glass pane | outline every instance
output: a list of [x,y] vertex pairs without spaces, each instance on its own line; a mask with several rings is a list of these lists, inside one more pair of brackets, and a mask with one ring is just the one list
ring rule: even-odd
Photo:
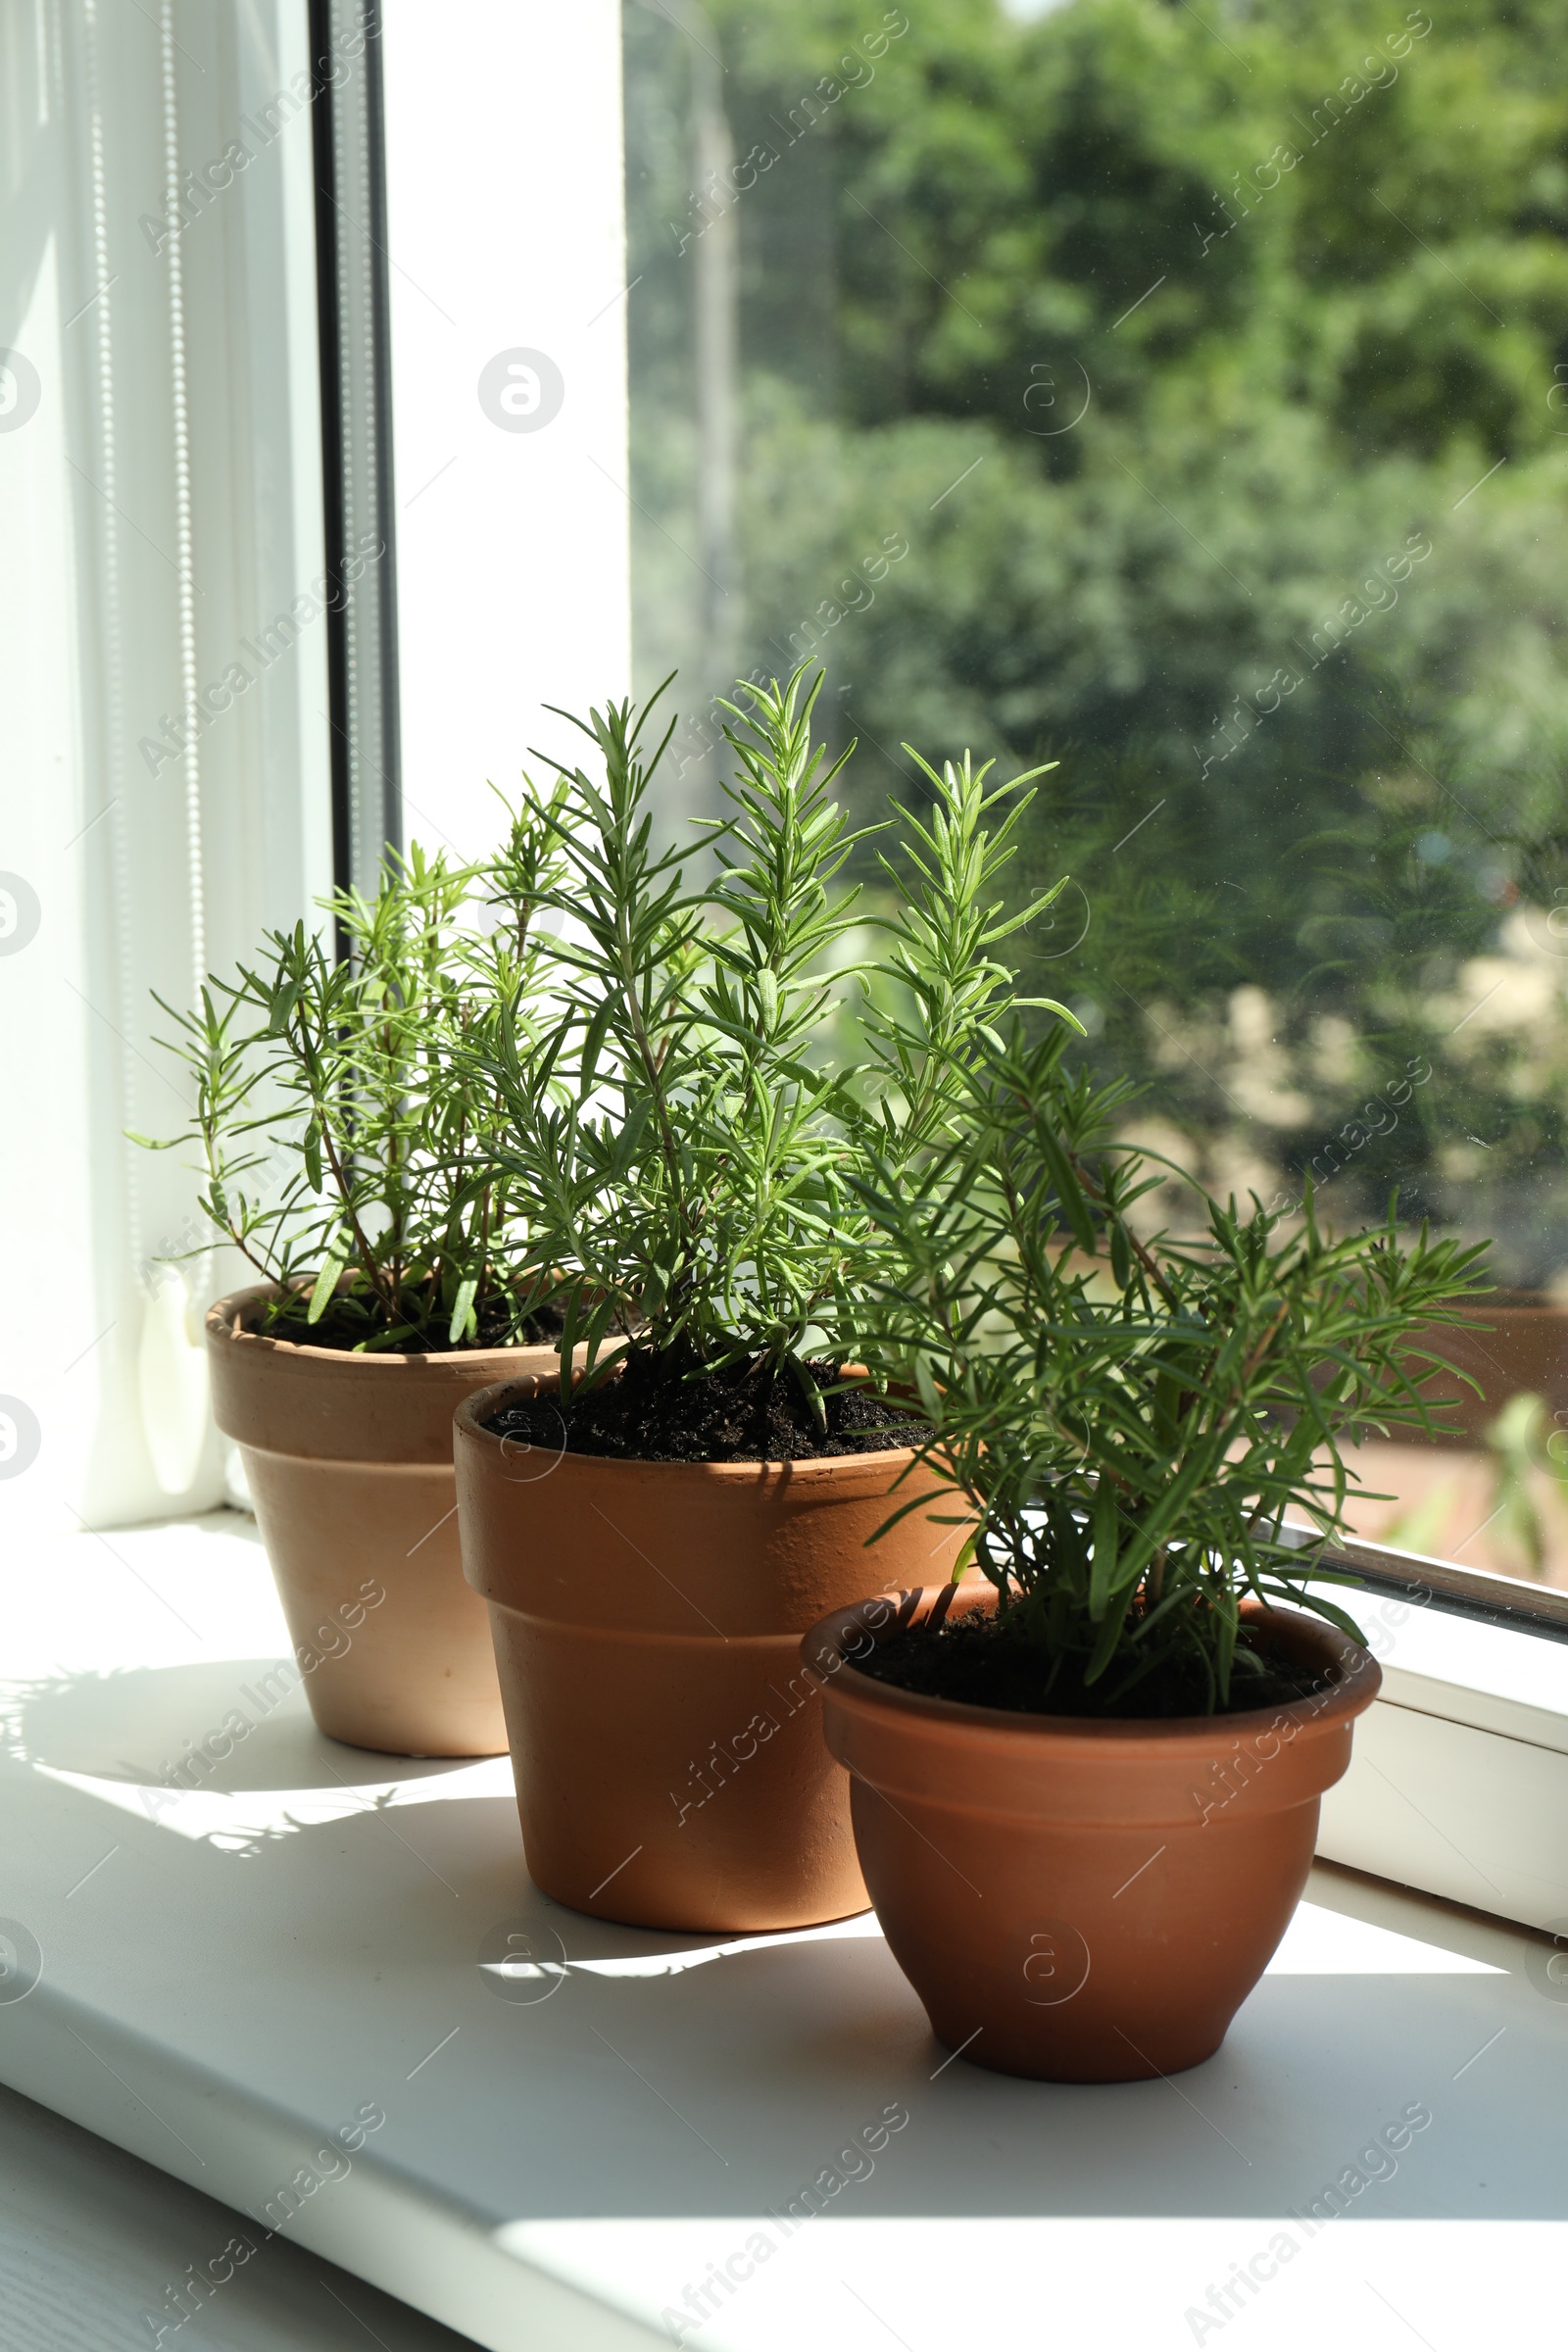
[[1011,768],[1053,759],[1017,881],[1073,880],[1029,951],[1028,977],[1076,1005],[1097,1061],[1144,1081],[1136,1131],[1214,1189],[1295,1205],[1309,1176],[1337,1224],[1378,1217],[1396,1184],[1403,1217],[1494,1242],[1498,1298],[1463,1349],[1487,1392],[1453,1444],[1364,1447],[1357,1532],[1485,1569],[1568,1583],[1568,1195],[1563,1160],[1568,1079],[1568,685],[1562,654],[1568,584],[1568,53],[1561,0],[1470,0],[1442,14],[1325,1],[935,0],[916,13],[834,0],[631,0],[625,11],[636,664],[642,690],[679,668],[671,801],[699,812],[712,798],[712,696],[732,677],[823,661],[828,729],[858,741],[850,786],[863,815],[919,789],[906,741],[935,761],[969,748]]

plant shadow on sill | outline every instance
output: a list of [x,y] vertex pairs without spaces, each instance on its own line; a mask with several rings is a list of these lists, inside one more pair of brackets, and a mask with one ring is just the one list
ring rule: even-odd
[[[437,1794],[385,1811],[369,1795],[390,1779],[365,1771],[330,1819],[268,1812],[243,1865],[209,1835],[142,1817],[136,1798],[44,1778],[17,1758],[0,1764],[0,1812],[26,1825],[28,1850],[59,1859],[59,1886],[36,1897],[13,1873],[12,1908],[38,1912],[39,1938],[68,1968],[72,1999],[153,2027],[172,1932],[189,1946],[178,2036],[189,2062],[234,2075],[234,2000],[243,1992],[249,2061],[294,2077],[269,2089],[304,2114],[333,2095],[299,2056],[319,2044],[397,2092],[447,2190],[535,2218],[751,2215],[788,2200],[853,2130],[901,2099],[913,2125],[831,2209],[838,2218],[1259,2215],[1301,2207],[1412,2100],[1436,2117],[1391,2178],[1353,2200],[1354,2218],[1560,2220],[1560,2113],[1568,2088],[1568,2035],[1527,1964],[1546,1946],[1464,1916],[1449,1937],[1443,1913],[1340,1871],[1309,1901],[1489,1964],[1462,1974],[1347,1951],[1334,1965],[1264,1978],[1215,2058],[1173,2082],[1054,2086],[983,2073],[934,2044],[917,2001],[877,1935],[852,1932],[776,1941],[625,1929],[555,1906],[527,1883],[511,1798]],[[539,1997],[497,1996],[495,1956],[519,1932],[537,1958]],[[474,2131],[477,2113],[535,2116],[534,2128]],[[113,1838],[116,1858],[66,1896]],[[449,2056],[410,2075],[459,2026]]]
[[[421,1758],[348,1746],[318,1730],[292,1664],[273,1657],[225,1659],[187,1665],[70,1675],[11,1685],[0,1702],[7,1750],[17,1761],[152,1789],[221,1794],[363,1788],[422,1780],[466,1769],[477,1758]],[[210,1738],[227,1738],[231,1751],[219,1759],[191,1753]],[[238,1739],[224,1723],[235,1714],[251,1727]]]

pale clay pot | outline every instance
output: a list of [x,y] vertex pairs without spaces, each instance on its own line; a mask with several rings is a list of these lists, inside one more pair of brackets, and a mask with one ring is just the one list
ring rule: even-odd
[[237,1445],[315,1721],[323,1733],[352,1746],[425,1756],[480,1756],[505,1752],[508,1741],[485,1602],[464,1580],[459,1542],[452,1437],[454,1410],[467,1396],[501,1378],[559,1372],[558,1352],[548,1346],[413,1355],[353,1353],[264,1338],[250,1328],[270,1292],[261,1285],[215,1303],[205,1325],[218,1427]]

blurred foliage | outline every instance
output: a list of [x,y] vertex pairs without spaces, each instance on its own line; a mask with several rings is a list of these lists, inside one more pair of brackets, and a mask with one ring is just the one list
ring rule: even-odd
[[[1339,0],[1077,0],[1028,24],[988,0],[884,11],[875,0],[630,0],[625,12],[637,655],[643,684],[676,664],[700,713],[677,743],[695,797],[711,790],[700,704],[731,666],[768,675],[819,652],[860,818],[920,788],[901,749],[1062,763],[1035,808],[1019,887],[1073,874],[1025,977],[1075,1003],[1100,1059],[1145,1080],[1144,1126],[1211,1186],[1296,1196],[1312,1168],[1339,1222],[1378,1214],[1395,1180],[1405,1207],[1497,1242],[1503,1279],[1544,1283],[1568,1263],[1568,0],[1451,0],[1437,14]],[[713,344],[699,333],[699,293],[732,268],[737,347],[734,573],[714,644],[698,483],[713,460]],[[694,125],[720,104],[734,164],[719,173]]]
[[[1375,1539],[1382,1544],[1431,1556],[1447,1556],[1450,1544],[1474,1566],[1484,1565],[1516,1578],[1559,1583],[1565,1529],[1562,1471],[1550,1452],[1551,1438],[1557,1434],[1550,1408],[1540,1395],[1522,1389],[1514,1393],[1485,1433],[1487,1516],[1461,1539],[1451,1533],[1465,1484],[1462,1474],[1440,1480],[1382,1523]],[[1486,1536],[1485,1559],[1470,1552],[1481,1536]],[[1381,1463],[1373,1476],[1388,1475]]]

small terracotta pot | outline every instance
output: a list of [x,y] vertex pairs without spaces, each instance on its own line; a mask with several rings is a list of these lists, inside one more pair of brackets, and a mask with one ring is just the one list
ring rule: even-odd
[[822,1743],[815,1683],[799,1668],[800,1635],[825,1610],[864,1591],[868,1564],[912,1576],[940,1575],[962,1534],[913,1511],[868,1554],[865,1543],[904,1499],[920,1493],[951,1514],[952,1493],[923,1468],[892,1490],[913,1457],[907,1449],[791,1463],[684,1464],[616,1459],[524,1448],[483,1427],[501,1406],[543,1386],[513,1382],[469,1398],[456,1414],[456,1458],[465,1573],[490,1603],[527,1864],[535,1884],[558,1902],[603,1918],[677,1931],[778,1932],[843,1917],[868,1907],[849,1819],[848,1788]]
[[[828,1614],[802,1642],[802,1658],[822,1680],[827,1745],[853,1778],[853,1821],[862,1869],[889,1944],[946,2047],[998,2072],[1057,2081],[1122,2081],[1175,2073],[1209,2058],[1274,1951],[1298,1902],[1313,1856],[1321,1795],[1349,1763],[1352,1721],[1376,1696],[1381,1669],[1360,1645],[1305,1614],[1246,1608],[1295,1661],[1338,1676],[1328,1690],[1282,1707],[1216,1717],[1107,1722],[1030,1716],[912,1694],[857,1672],[852,1660],[900,1622],[924,1619],[936,1596],[885,1594]],[[950,1613],[997,1606],[990,1587],[959,1592]]]
[[217,1424],[238,1446],[315,1721],[331,1738],[374,1750],[434,1756],[498,1754],[508,1745],[486,1612],[463,1578],[458,1538],[451,1432],[453,1409],[464,1396],[506,1372],[558,1370],[558,1352],[549,1347],[410,1354],[345,1352],[261,1337],[252,1327],[274,1290],[260,1285],[217,1302],[205,1322]]

